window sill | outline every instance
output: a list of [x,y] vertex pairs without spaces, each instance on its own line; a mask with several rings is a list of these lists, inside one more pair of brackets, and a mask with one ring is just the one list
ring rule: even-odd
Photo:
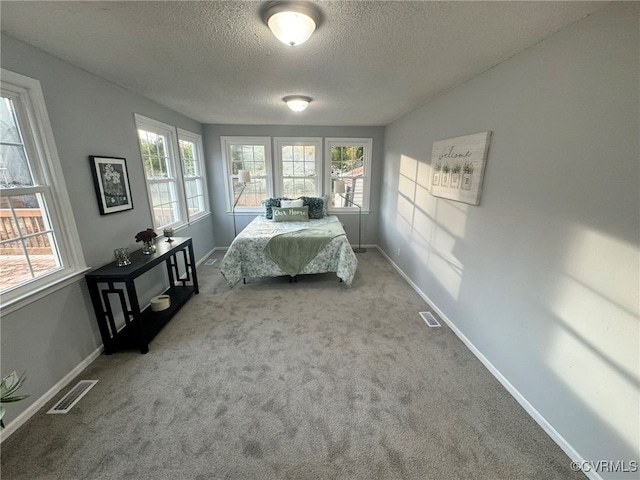
[[[355,209],[348,209],[330,210],[327,212],[331,215],[353,214],[358,214],[360,213],[358,209],[357,208]],[[364,215],[368,215],[372,212],[369,210],[365,210],[363,209],[361,213]]]
[[[261,215],[264,211],[264,209],[260,208],[259,209],[251,210],[244,210],[240,211],[236,210],[235,212],[235,216],[250,216]],[[227,215],[230,216],[234,215],[234,214],[231,210],[227,211]]]
[[42,287],[34,291],[21,295],[1,304],[2,315],[5,316],[33,303],[84,278],[84,274],[92,268],[84,267],[54,281],[50,284]]
[[208,211],[192,219],[186,224],[180,227],[180,228],[184,228],[188,226],[190,226],[199,222],[211,216],[211,212]]

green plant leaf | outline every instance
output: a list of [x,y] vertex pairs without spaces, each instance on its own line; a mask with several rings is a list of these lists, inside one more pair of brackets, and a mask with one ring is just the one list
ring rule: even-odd
[[19,389],[20,389],[26,379],[25,372],[18,377],[15,371],[4,377],[0,383],[0,403],[16,402],[26,398],[30,395],[13,395]]
[[8,403],[15,402],[26,399],[30,395],[20,395],[18,396],[6,397],[1,400],[1,403]]

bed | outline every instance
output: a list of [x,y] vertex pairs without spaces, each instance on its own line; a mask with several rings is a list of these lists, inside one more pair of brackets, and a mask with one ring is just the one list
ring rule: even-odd
[[[325,215],[320,218],[310,219],[306,221],[278,221],[261,216],[256,217],[234,240],[225,255],[220,266],[220,271],[231,288],[241,280],[249,278],[288,276],[294,278],[300,274],[312,274],[334,272],[347,286],[351,286],[357,267],[357,259],[349,243],[341,223],[335,215]],[[274,211],[283,210],[274,207]]]

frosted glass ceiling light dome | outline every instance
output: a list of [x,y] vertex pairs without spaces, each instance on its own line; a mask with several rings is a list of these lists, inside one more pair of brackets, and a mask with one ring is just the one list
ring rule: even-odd
[[306,109],[308,105],[312,100],[310,97],[297,95],[287,96],[282,99],[292,111],[296,112],[300,112]]
[[283,43],[293,46],[297,46],[308,40],[319,24],[320,17],[315,5],[305,2],[281,1],[277,1],[269,4],[264,11],[263,18],[275,36]]

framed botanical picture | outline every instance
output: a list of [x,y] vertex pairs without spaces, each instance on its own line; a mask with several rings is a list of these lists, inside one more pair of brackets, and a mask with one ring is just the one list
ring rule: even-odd
[[94,156],[89,156],[98,203],[101,215],[109,214],[127,210],[133,209],[130,187],[125,158]]
[[435,196],[475,205],[479,204],[491,133],[490,131],[452,138],[433,142],[431,161],[432,171],[430,186],[431,193]]

